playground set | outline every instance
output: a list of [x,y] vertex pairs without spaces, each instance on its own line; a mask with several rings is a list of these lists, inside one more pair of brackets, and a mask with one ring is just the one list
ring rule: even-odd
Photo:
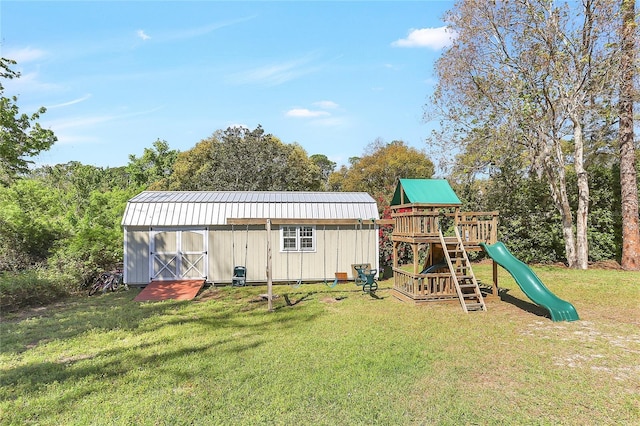
[[[510,273],[525,294],[535,303],[549,310],[553,321],[572,321],[580,319],[572,304],[557,297],[549,290],[528,266],[513,256],[502,243],[497,241],[497,230],[498,212],[460,212],[461,202],[446,180],[428,179],[400,179],[391,202],[393,225],[393,270],[394,274],[393,295],[401,300],[418,304],[445,301],[459,301],[464,312],[477,311],[486,311],[485,298],[498,298],[498,280],[497,265],[501,266]],[[490,291],[484,295],[474,274],[467,252],[484,250],[493,261],[493,280]],[[410,244],[413,256],[412,270],[408,271],[398,264],[398,250],[401,243]]]
[[[377,291],[379,225],[391,225],[393,250],[393,296],[403,301],[418,304],[449,301],[459,303],[465,313],[487,310],[485,299],[498,298],[498,264],[508,271],[528,298],[549,311],[553,321],[573,321],[579,318],[574,306],[553,294],[528,266],[513,256],[497,238],[498,212],[461,212],[462,203],[445,179],[400,179],[390,204],[391,219],[379,219],[376,202],[366,193],[225,192],[143,192],[129,201],[123,219],[125,234],[125,283],[148,283],[135,300],[155,300],[171,296],[185,288],[185,297],[193,297],[205,282],[229,283],[238,286],[267,281],[269,310],[272,306],[272,285],[274,281],[299,287],[304,282],[323,281],[329,288],[350,279],[368,293]],[[484,250],[493,261],[493,281],[482,289],[473,271],[468,252]],[[400,265],[398,253],[401,245],[409,245],[413,255],[413,265]],[[240,226],[244,244],[236,246],[236,226]],[[335,279],[328,276],[332,266],[335,253]],[[293,282],[290,269],[297,269]],[[230,251],[229,258],[218,254]]]

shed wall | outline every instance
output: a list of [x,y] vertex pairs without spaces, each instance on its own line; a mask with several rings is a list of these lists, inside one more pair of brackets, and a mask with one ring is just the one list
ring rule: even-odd
[[[272,280],[278,282],[293,282],[300,279],[314,281],[335,278],[335,272],[347,272],[349,277],[353,279],[351,265],[358,263],[370,263],[373,268],[377,268],[378,250],[378,234],[376,228],[358,230],[352,229],[339,229],[334,226],[316,226],[316,250],[312,252],[289,252],[281,251],[280,242],[280,228],[276,225],[271,231],[272,261]],[[209,281],[216,283],[231,283],[235,255],[235,264],[247,267],[248,282],[265,282],[267,263],[267,238],[264,226],[250,226],[247,234],[246,228],[232,230],[230,227],[211,227],[209,233]],[[245,248],[248,240],[248,250]]]
[[[351,264],[370,263],[373,268],[378,268],[378,232],[375,227],[359,229],[319,225],[315,228],[316,251],[310,252],[291,252],[281,251],[280,226],[274,226],[271,231],[272,263],[272,278],[274,282],[294,282],[298,280],[309,281],[333,280],[336,272],[345,272],[353,279]],[[264,226],[253,226],[245,227],[217,226],[209,228],[207,232],[208,244],[208,262],[207,281],[214,283],[231,283],[234,264],[247,266],[248,282],[266,282],[267,252],[267,235]],[[129,284],[147,285],[149,281],[149,239],[150,229],[141,227],[125,227],[125,281]]]
[[124,279],[127,284],[148,284],[149,280],[149,227],[125,227],[124,232],[125,245],[124,260]]

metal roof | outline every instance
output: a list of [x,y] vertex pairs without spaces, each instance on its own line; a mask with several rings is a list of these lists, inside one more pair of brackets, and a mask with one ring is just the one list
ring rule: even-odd
[[144,191],[128,201],[122,221],[122,226],[205,226],[226,224],[228,219],[268,218],[273,219],[379,219],[376,201],[368,194],[359,192],[300,192],[226,191]]
[[461,205],[461,202],[449,184],[447,180],[443,179],[400,179],[397,185],[391,204],[392,206],[411,203],[420,204],[445,205],[451,206]]

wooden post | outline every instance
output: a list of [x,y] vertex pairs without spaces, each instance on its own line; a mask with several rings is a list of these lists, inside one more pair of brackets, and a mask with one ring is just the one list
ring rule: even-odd
[[499,295],[498,290],[498,265],[496,261],[494,259],[493,264],[493,278],[492,295],[496,297],[500,296]]
[[267,242],[267,263],[266,267],[267,283],[267,287],[268,311],[273,311],[273,303],[272,280],[272,264],[271,241],[271,220],[267,218],[266,222]]

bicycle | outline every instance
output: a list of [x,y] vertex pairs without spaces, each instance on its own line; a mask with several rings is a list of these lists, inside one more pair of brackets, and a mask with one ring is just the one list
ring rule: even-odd
[[128,291],[128,285],[123,283],[123,274],[121,269],[117,269],[110,272],[104,272],[99,275],[94,282],[92,286],[89,291],[89,296],[96,294],[99,290],[104,293],[110,290],[113,292],[117,291],[120,288],[121,284],[124,284],[124,289]]

